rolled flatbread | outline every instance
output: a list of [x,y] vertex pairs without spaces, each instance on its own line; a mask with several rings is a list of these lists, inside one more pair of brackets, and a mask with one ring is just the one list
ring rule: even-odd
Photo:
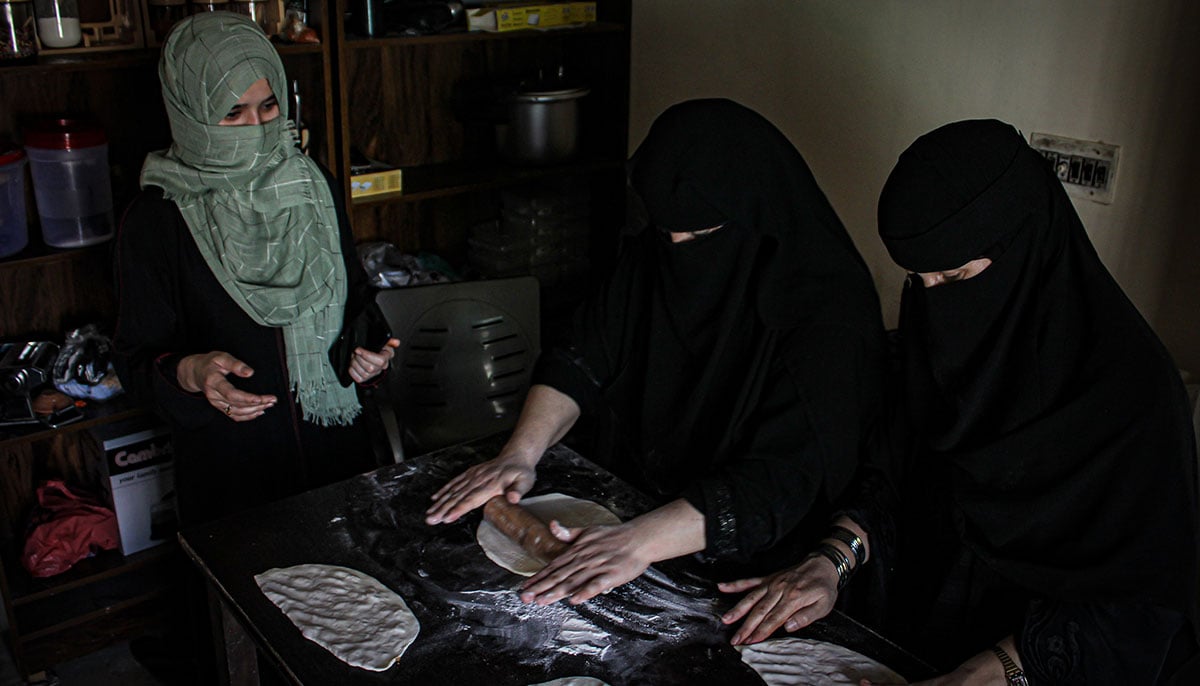
[[780,638],[746,646],[737,646],[743,661],[756,671],[768,686],[819,686],[840,685],[857,686],[862,679],[869,679],[872,683],[907,684],[906,680],[884,665],[855,651],[833,643],[799,638]]
[[319,564],[305,564],[284,568],[274,568],[255,576],[255,581],[266,596],[291,620],[304,637],[318,644],[349,665],[373,671],[385,671],[400,658],[419,633],[419,622],[402,598],[373,577],[345,567]]

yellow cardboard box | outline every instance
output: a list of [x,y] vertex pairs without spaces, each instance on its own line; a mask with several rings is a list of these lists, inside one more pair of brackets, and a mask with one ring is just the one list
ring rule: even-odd
[[390,169],[389,170],[375,171],[351,176],[351,197],[356,198],[387,193],[398,192],[402,190],[402,169]]
[[528,29],[546,29],[577,25],[596,21],[595,1],[587,2],[567,2],[548,4],[525,4],[478,8],[468,13],[468,28],[472,31],[489,31],[498,32]]

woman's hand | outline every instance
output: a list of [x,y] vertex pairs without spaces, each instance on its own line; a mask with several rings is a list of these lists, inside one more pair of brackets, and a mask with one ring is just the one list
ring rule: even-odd
[[520,596],[523,601],[546,605],[568,597],[571,604],[579,604],[638,577],[653,563],[703,550],[705,546],[705,517],[684,499],[678,499],[620,525],[568,529],[555,521],[550,524],[551,532],[561,540],[573,543],[570,547],[546,567],[523,584]]
[[349,374],[352,380],[357,383],[365,383],[387,369],[394,356],[396,348],[401,344],[397,338],[390,338],[379,352],[368,351],[360,346],[354,349],[349,366]]
[[722,592],[735,593],[749,589],[749,593],[721,618],[723,623],[732,624],[745,616],[745,620],[731,640],[732,645],[755,643],[766,639],[782,625],[787,632],[794,632],[829,614],[837,598],[838,573],[832,563],[822,556],[807,558],[798,565],[764,578],[755,578],[723,583],[717,585]]
[[193,393],[202,393],[211,405],[234,421],[241,422],[253,420],[277,403],[276,396],[254,394],[236,388],[226,377],[230,374],[242,378],[249,378],[254,372],[251,367],[228,353],[220,351],[214,351],[209,353],[190,355],[181,359],[176,370],[177,381],[184,390]]
[[[1006,686],[1007,682],[1002,664],[994,653],[989,649],[976,654],[968,659],[952,672],[929,680],[914,683],[913,686]],[[1020,658],[1017,654],[1013,639],[1009,636],[999,642],[1000,647],[1011,656],[1016,663],[1021,666]],[[863,680],[860,686],[894,686],[890,684],[883,684]]]
[[547,605],[568,597],[571,604],[580,604],[640,576],[654,560],[647,556],[644,545],[648,541],[634,521],[614,526],[598,526],[570,529],[553,520],[550,525],[551,532],[562,541],[572,542],[572,546],[523,584],[520,596],[523,602]]
[[540,455],[533,459],[514,453],[503,453],[494,459],[471,467],[448,482],[432,495],[433,503],[426,511],[426,523],[432,525],[453,522],[472,510],[481,506],[494,496],[504,494],[509,501],[516,504],[532,487],[536,478],[535,467]]

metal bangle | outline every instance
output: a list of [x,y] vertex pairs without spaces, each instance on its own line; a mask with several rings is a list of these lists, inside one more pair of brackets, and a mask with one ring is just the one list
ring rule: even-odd
[[831,544],[825,543],[821,543],[808,557],[822,556],[829,560],[834,566],[839,578],[837,588],[839,591],[843,589],[853,575],[853,570],[850,566],[849,558],[840,550]]
[[865,545],[861,537],[860,537],[846,527],[835,525],[831,529],[829,536],[846,544],[850,549],[856,561],[856,566],[864,564],[866,560],[866,552]]

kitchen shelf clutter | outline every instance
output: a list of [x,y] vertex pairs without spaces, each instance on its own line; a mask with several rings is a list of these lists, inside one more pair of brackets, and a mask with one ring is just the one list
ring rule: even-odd
[[[612,262],[626,207],[624,162],[628,146],[629,43],[632,0],[596,0],[594,20],[580,26],[496,32],[453,30],[417,35],[386,30],[369,39],[355,34],[357,1],[307,0],[307,22],[321,42],[277,45],[301,104],[301,118],[309,134],[308,152],[340,179],[357,243],[384,242],[405,253],[434,255],[466,279],[532,273],[543,281],[543,322],[565,312]],[[7,615],[9,647],[25,675],[144,631],[160,620],[181,571],[178,548],[171,543],[127,556],[113,550],[82,561],[65,574],[34,580],[17,561],[37,484],[53,477],[99,491],[104,453],[92,431],[146,414],[128,399],[89,404],[83,420],[66,426],[0,431],[0,592]],[[135,194],[144,155],[169,144],[170,133],[157,78],[157,42],[147,27],[142,47],[110,51],[43,52],[34,60],[17,66],[0,61],[0,137],[19,141],[30,120],[47,115],[85,117],[106,132],[116,218]],[[40,241],[34,195],[26,180],[28,247],[0,260],[0,341],[60,340],[66,331],[93,322],[110,334],[115,321],[111,242],[74,249],[52,249]],[[573,140],[568,152],[546,160],[513,159],[502,138],[513,126],[512,93],[532,82],[544,89],[571,88]],[[400,190],[357,197],[350,182],[364,158],[398,170]],[[282,19],[285,5],[279,2],[273,11]]]

